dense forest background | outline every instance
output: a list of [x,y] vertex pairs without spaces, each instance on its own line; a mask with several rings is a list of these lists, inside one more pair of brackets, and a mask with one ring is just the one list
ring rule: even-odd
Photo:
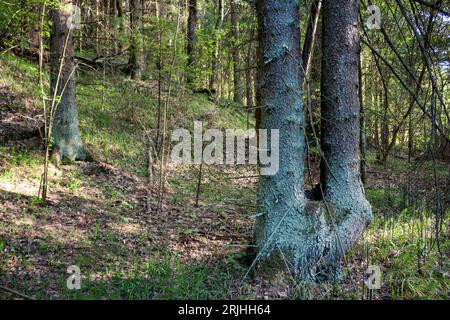
[[[307,283],[288,277],[267,280],[251,275],[254,220],[258,218],[258,166],[250,165],[175,164],[170,161],[171,131],[177,128],[193,129],[195,119],[210,128],[239,129],[260,128],[266,112],[262,106],[260,80],[263,74],[262,41],[255,2],[242,0],[82,0],[78,1],[10,0],[0,2],[0,298],[29,298],[218,299],[290,298],[298,299],[448,299],[449,208],[450,157],[448,101],[450,97],[449,4],[440,0],[358,1],[360,46],[357,77],[359,112],[358,141],[361,180],[372,209],[373,221],[342,261],[342,280]],[[322,118],[324,95],[323,54],[330,37],[323,38],[323,0],[300,1],[301,88],[305,122],[306,157],[304,175],[306,189],[313,193],[320,181]],[[80,266],[82,282],[80,290],[68,290],[66,283],[68,266]],[[369,289],[365,284],[368,266],[378,266],[382,272],[380,289]],[[55,116],[71,118],[70,143],[58,145],[68,134],[54,123]],[[66,4],[76,5],[77,10],[61,10]],[[375,7],[379,8],[380,18],[378,26]]]

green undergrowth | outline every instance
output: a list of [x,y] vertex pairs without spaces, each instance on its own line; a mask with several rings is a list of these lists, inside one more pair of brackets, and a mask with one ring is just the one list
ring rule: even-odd
[[[10,282],[9,286],[38,298],[91,299],[191,299],[262,298],[251,291],[233,293],[233,283],[239,283],[248,268],[240,259],[247,254],[243,250],[211,260],[185,261],[166,248],[154,247],[147,230],[132,237],[132,248],[127,238],[104,226],[104,221],[97,221],[78,234],[75,222],[66,225],[78,236],[76,245],[87,249],[78,250],[70,258],[83,269],[82,290],[66,290],[67,262],[62,252],[72,245],[52,238],[40,237],[33,245],[38,255],[46,255],[52,257],[46,263],[57,272],[24,281]],[[360,276],[367,265],[379,265],[382,272],[381,288],[373,291],[370,295],[383,299],[448,299],[449,285],[448,253],[450,249],[447,223],[450,214],[447,209],[436,240],[436,222],[433,207],[419,195],[416,201],[407,200],[400,186],[381,183],[366,186],[366,194],[373,207],[374,220],[361,241],[347,257],[349,265],[344,270],[346,285],[350,278]],[[77,99],[82,137],[86,145],[121,171],[145,177],[147,168],[147,142],[144,136],[144,128],[148,130],[156,128],[158,102],[155,83],[149,82],[149,88],[138,88],[126,77],[108,70],[103,78],[102,72],[83,68],[77,72]],[[40,264],[37,256],[23,249],[21,241],[34,225],[46,220],[51,208],[44,205],[35,197],[28,198],[17,190],[5,190],[12,185],[29,181],[24,187],[39,184],[42,155],[36,148],[0,145],[0,192],[12,192],[15,199],[21,204],[14,224],[0,221],[0,276],[14,271],[7,261],[17,263],[27,270],[31,270]],[[128,201],[129,194],[119,184],[113,185],[97,181],[74,165],[59,169],[51,167],[52,182],[51,189],[65,188],[66,195],[85,205],[83,214],[88,218],[95,218],[101,213],[112,225],[139,225],[128,213],[135,210],[135,203]],[[181,127],[192,130],[194,120],[204,121],[208,128],[221,128],[246,129],[248,117],[231,105],[212,103],[206,95],[192,93],[175,85],[167,107],[168,128],[166,137],[169,141],[171,129]],[[256,194],[255,185],[244,177],[255,175],[254,168],[205,167],[202,173],[199,200],[201,208],[214,208],[214,214],[227,212],[219,205],[231,205],[232,210],[242,209],[248,215],[257,213],[254,206]],[[39,71],[36,64],[6,53],[0,56],[0,84],[19,98],[9,108],[24,112],[29,105],[42,109],[39,82]],[[195,202],[199,169],[198,164],[178,167],[169,173],[167,186],[171,205],[183,208]],[[326,284],[321,287],[298,285],[285,298],[300,299],[335,298],[357,299],[368,298],[362,286]],[[378,173],[388,170],[397,173],[407,172],[411,167],[405,159],[389,158],[386,165],[378,164],[374,152],[368,151],[368,162],[374,174],[369,172],[369,179],[375,180]],[[435,168],[429,161],[423,164],[424,172],[431,178]],[[438,177],[445,177],[447,165],[440,163],[436,167]],[[86,194],[86,190],[96,190],[98,195]],[[13,298],[9,295],[0,292],[0,297]],[[67,208],[62,208],[58,214],[63,214]],[[94,205],[92,198],[100,203]]]

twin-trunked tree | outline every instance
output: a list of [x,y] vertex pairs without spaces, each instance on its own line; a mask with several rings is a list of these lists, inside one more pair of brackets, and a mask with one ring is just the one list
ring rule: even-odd
[[261,69],[260,87],[262,116],[261,128],[279,129],[279,171],[275,176],[261,176],[258,194],[260,215],[256,221],[255,235],[258,252],[255,260],[260,274],[273,275],[278,271],[286,271],[304,280],[336,279],[339,275],[339,265],[344,255],[361,234],[371,221],[371,208],[365,197],[359,171],[359,146],[358,57],[359,49],[358,14],[359,0],[325,0],[323,4],[323,24],[322,47],[323,51],[322,74],[322,126],[321,145],[323,152],[323,163],[321,173],[321,199],[309,199],[305,196],[304,181],[305,141],[304,134],[303,95],[301,89],[302,65],[299,41],[299,0],[258,0],[256,4],[259,24]]

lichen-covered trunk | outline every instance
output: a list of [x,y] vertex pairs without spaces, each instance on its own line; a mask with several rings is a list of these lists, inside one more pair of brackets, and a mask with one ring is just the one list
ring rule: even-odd
[[300,67],[302,63],[299,45],[299,5],[297,0],[258,0],[257,5],[259,28],[261,72],[259,80],[261,111],[261,128],[279,130],[279,170],[275,175],[261,176],[258,192],[258,216],[255,226],[255,240],[257,251],[254,264],[259,275],[272,278],[280,274],[284,276],[293,275],[302,280],[321,280],[325,278],[337,279],[341,258],[358,238],[370,220],[370,206],[365,199],[359,174],[358,141],[359,137],[357,60],[358,56],[357,1],[324,1],[324,61],[323,82],[324,92],[327,96],[324,117],[331,120],[324,123],[324,135],[325,159],[329,166],[324,174],[325,192],[323,201],[311,201],[306,199],[304,191],[304,164],[305,150],[303,105]]
[[51,19],[53,23],[50,42],[51,90],[51,96],[57,98],[54,106],[56,109],[53,123],[52,136],[54,145],[58,147],[62,159],[75,160],[85,160],[86,155],[80,135],[76,101],[75,80],[74,45],[73,32],[70,28],[70,24],[72,12],[72,1],[65,0],[60,2],[61,6],[51,11]]
[[[259,212],[263,214],[257,219],[255,227],[255,239],[258,250],[257,256],[258,268],[264,274],[273,274],[272,269],[283,272],[288,270],[281,265],[282,258],[281,253],[289,262],[294,272],[303,267],[310,253],[314,254],[314,247],[307,242],[307,234],[312,225],[310,217],[304,215],[304,209],[305,203],[303,177],[305,143],[303,129],[304,124],[302,96],[300,78],[300,68],[301,59],[299,43],[299,5],[297,0],[261,0],[256,3],[258,16],[260,45],[259,51],[260,67],[259,87],[261,114],[261,129],[279,129],[279,171],[274,175],[260,176],[258,195],[259,201]],[[268,272],[264,271],[269,268]]]
[[371,219],[371,208],[365,197],[364,191],[360,176],[359,141],[358,65],[360,48],[359,43],[358,16],[359,0],[325,0],[323,10],[323,37],[322,86],[322,145],[325,161],[324,169],[321,173],[324,193],[324,200],[339,209],[333,216],[332,226],[336,235],[332,240],[330,254],[327,255],[327,262],[334,265],[351,246],[359,237],[367,226]]
[[144,68],[144,55],[143,48],[142,25],[142,4],[141,0],[130,0],[130,14],[131,36],[130,54],[129,63],[129,71],[132,79],[141,80],[142,76],[142,71]]
[[239,104],[242,104],[243,91],[241,77],[239,69],[240,65],[240,54],[239,50],[238,43],[240,37],[239,33],[239,18],[238,5],[236,0],[230,0],[230,17],[232,36],[233,40],[232,45],[233,75],[233,101]]

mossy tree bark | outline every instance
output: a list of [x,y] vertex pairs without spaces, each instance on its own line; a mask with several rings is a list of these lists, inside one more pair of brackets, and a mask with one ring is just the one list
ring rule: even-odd
[[261,76],[259,81],[261,105],[261,128],[279,129],[279,171],[273,176],[261,176],[258,193],[258,206],[260,214],[255,225],[255,240],[258,252],[255,259],[258,275],[271,278],[280,273],[293,275],[302,280],[338,279],[340,262],[344,254],[358,238],[370,220],[371,213],[370,206],[365,199],[359,173],[358,75],[357,70],[358,54],[357,1],[330,0],[324,1],[324,48],[323,93],[328,97],[323,116],[328,120],[324,125],[325,159],[330,168],[324,174],[324,201],[313,201],[306,199],[304,189],[304,168],[305,150],[303,104],[300,67],[302,63],[299,45],[299,5],[297,0],[259,0],[257,5],[260,39]]
[[52,136],[54,145],[59,148],[61,159],[66,159],[71,161],[78,160],[86,160],[86,155],[80,134],[76,100],[75,75],[74,48],[73,30],[70,29],[70,24],[72,12],[72,0],[63,0],[60,7],[52,10],[51,15],[52,24],[53,23],[50,42],[51,90],[51,97],[55,95],[58,99],[55,105],[55,114],[53,124]]

